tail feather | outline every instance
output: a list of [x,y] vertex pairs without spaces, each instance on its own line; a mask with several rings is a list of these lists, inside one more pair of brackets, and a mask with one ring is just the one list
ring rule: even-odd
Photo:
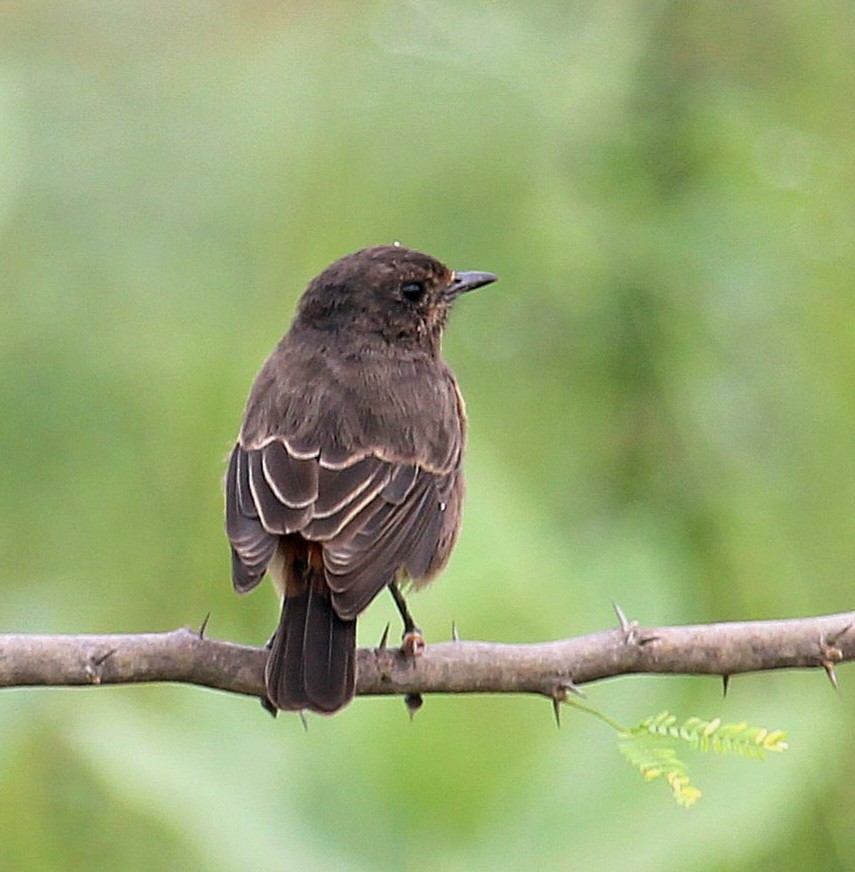
[[336,712],[352,700],[355,690],[356,620],[342,620],[336,613],[327,591],[320,592],[310,583],[301,593],[284,597],[280,620],[268,661],[265,676],[268,697],[276,708],[287,711],[308,710],[328,714]]

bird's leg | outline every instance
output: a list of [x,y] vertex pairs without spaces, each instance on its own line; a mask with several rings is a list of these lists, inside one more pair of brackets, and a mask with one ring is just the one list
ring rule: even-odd
[[394,580],[388,585],[403,622],[405,635],[412,632],[420,632],[419,628],[416,626],[404,597],[400,590],[397,580]]
[[388,585],[403,622],[404,626],[404,632],[402,638],[402,650],[407,656],[416,657],[423,653],[425,646],[423,635],[413,619],[405,599],[399,587],[396,579]]

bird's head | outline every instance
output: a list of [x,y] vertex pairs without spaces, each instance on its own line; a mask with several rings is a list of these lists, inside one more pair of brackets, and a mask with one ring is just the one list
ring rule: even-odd
[[336,261],[310,283],[299,304],[296,323],[316,329],[347,332],[377,337],[394,344],[414,344],[437,349],[452,303],[462,294],[496,281],[497,276],[487,272],[454,272],[430,255],[397,245],[388,245],[363,249]]

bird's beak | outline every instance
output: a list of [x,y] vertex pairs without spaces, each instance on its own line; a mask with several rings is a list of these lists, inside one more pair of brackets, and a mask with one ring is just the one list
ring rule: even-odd
[[464,293],[484,286],[496,281],[499,278],[494,274],[487,272],[468,271],[464,272],[454,272],[452,276],[452,280],[446,289],[445,294],[446,299],[451,301]]

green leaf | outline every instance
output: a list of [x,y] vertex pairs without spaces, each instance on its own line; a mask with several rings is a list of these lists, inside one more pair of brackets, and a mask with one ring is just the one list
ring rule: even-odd
[[750,727],[744,722],[725,724],[718,718],[708,721],[692,716],[678,726],[676,716],[665,711],[658,715],[647,718],[628,732],[633,734],[646,732],[684,742],[696,750],[703,752],[711,751],[718,754],[738,755],[762,760],[767,752],[782,752],[787,750],[786,734],[779,730],[772,731],[758,727]]
[[566,704],[601,720],[618,733],[620,753],[649,781],[662,778],[669,786],[677,803],[684,807],[691,807],[700,797],[702,792],[691,783],[686,763],[678,756],[676,748],[681,743],[696,751],[763,759],[767,752],[781,753],[789,748],[784,731],[749,726],[744,722],[724,724],[720,718],[709,720],[691,716],[679,724],[677,716],[666,711],[646,718],[634,727],[623,727],[611,718],[588,704],[568,698]]
[[662,743],[659,738],[650,734],[638,734],[630,733],[619,742],[619,750],[628,761],[640,771],[645,780],[651,781],[661,777],[667,782],[678,804],[685,807],[693,805],[701,795],[700,791],[691,784],[685,763],[677,757],[676,752],[672,746]]

